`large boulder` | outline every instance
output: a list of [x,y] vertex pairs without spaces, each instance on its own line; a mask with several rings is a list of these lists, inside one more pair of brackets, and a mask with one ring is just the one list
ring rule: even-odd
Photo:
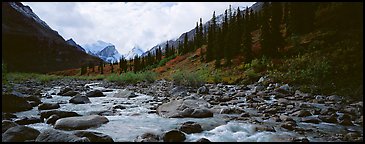
[[68,101],[71,103],[78,104],[82,104],[91,103],[91,102],[87,96],[84,96],[78,95],[73,97]]
[[88,128],[93,127],[97,127],[101,125],[102,124],[109,122],[109,121],[106,117],[97,115],[91,115],[87,116],[82,116],[74,117],[62,118],[57,120],[54,126],[56,129],[75,130],[87,129]]
[[57,130],[50,128],[45,130],[40,134],[38,136],[35,140],[35,142],[90,142],[90,140],[89,139],[85,137],[81,138],[73,134],[67,133]]
[[41,117],[42,119],[45,118],[51,117],[50,116],[55,114],[56,115],[60,118],[70,117],[77,116],[81,116],[75,112],[64,111],[56,110],[48,110],[50,111],[45,111],[41,112]]
[[199,100],[187,99],[185,100],[182,99],[178,100],[173,100],[167,103],[160,105],[157,109],[157,114],[158,114],[163,117],[172,118],[179,118],[188,117],[199,118],[212,117],[213,113],[209,110],[207,108],[210,104],[207,102],[203,100]]
[[89,139],[91,143],[92,142],[114,142],[114,140],[109,136],[102,133],[90,131],[78,130],[79,131],[75,131],[74,134],[75,135],[79,137],[85,137]]
[[29,103],[27,101],[24,97],[22,97],[12,94],[2,94],[2,112],[17,112],[24,111],[32,109],[32,105]]
[[113,97],[120,98],[133,98],[139,96],[134,93],[134,92],[127,90],[118,90],[113,96]]
[[57,103],[43,103],[39,105],[38,106],[38,110],[42,110],[55,109],[60,108],[60,105]]
[[44,122],[38,117],[24,117],[22,118],[21,118],[15,121],[15,123],[19,124],[20,125],[26,125],[35,123],[39,123]]
[[3,133],[7,130],[12,127],[18,126],[18,124],[16,124],[16,123],[9,120],[2,120],[2,133]]
[[93,90],[95,91],[91,91],[86,94],[87,97],[104,97],[105,95],[99,90]]
[[185,134],[178,130],[172,130],[168,132],[166,132],[163,136],[163,141],[166,142],[182,142],[186,139]]
[[24,96],[24,98],[33,106],[31,107],[37,106],[42,103],[40,97],[33,95],[27,95],[29,96]]
[[24,142],[28,140],[35,140],[40,133],[38,130],[25,126],[19,126],[21,125],[13,127],[10,128],[2,134],[2,142]]

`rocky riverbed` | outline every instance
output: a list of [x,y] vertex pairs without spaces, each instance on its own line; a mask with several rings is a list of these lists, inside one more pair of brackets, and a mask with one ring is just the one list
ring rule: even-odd
[[169,141],[202,142],[206,141],[219,142],[247,142],[257,141],[312,142],[333,141],[337,142],[348,141],[363,141],[363,101],[353,101],[347,98],[335,95],[318,95],[301,92],[286,84],[271,83],[264,85],[266,78],[261,78],[258,82],[248,85],[206,84],[198,88],[179,86],[165,80],[158,80],[152,83],[142,82],[135,85],[120,86],[114,83],[104,81],[64,80],[58,80],[43,84],[38,82],[30,81],[18,84],[13,84],[12,88],[3,85],[2,104],[2,141],[55,142],[113,142],[133,141],[138,142]]

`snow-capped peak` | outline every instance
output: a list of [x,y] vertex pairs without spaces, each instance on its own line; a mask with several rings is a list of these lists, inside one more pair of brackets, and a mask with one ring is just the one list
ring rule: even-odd
[[102,50],[96,54],[99,57],[104,60],[108,62],[112,62],[114,63],[119,61],[122,56],[120,54],[117,50],[114,45],[110,45],[106,47]]
[[128,52],[124,57],[128,60],[133,59],[136,55],[141,56],[144,52],[142,49],[137,46],[135,46],[135,47],[131,49],[132,50]]
[[87,50],[89,54],[95,54],[101,51],[106,47],[109,46],[113,46],[113,44],[105,42],[101,40],[96,41],[95,43],[89,44],[85,44],[83,47]]

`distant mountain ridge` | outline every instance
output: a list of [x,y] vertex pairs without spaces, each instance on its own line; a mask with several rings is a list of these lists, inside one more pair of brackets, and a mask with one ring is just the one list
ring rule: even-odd
[[79,49],[85,52],[86,52],[84,48],[83,48],[78,44],[71,38],[72,39],[67,40],[66,42],[71,45],[74,46]]
[[111,43],[105,42],[101,40],[99,40],[94,43],[84,45],[86,51],[90,54],[98,57],[109,63],[112,63],[119,62],[119,61],[122,56],[115,47],[116,46]]
[[140,56],[145,53],[144,52],[141,48],[140,48],[137,46],[136,46],[130,50],[125,56],[124,54],[125,59],[129,60],[134,58],[136,55]]

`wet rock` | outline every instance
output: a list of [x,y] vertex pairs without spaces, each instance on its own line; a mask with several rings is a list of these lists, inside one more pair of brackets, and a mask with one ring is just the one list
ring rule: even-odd
[[330,115],[320,115],[317,117],[323,121],[323,122],[332,123],[337,123],[337,116],[334,114]]
[[211,141],[205,138],[201,138],[196,141],[197,142],[211,142]]
[[95,90],[90,92],[89,92],[85,95],[88,97],[103,97],[107,95],[105,95],[99,90]]
[[16,124],[16,123],[9,120],[2,120],[2,133],[3,133],[7,130],[12,127],[18,126],[18,124]]
[[37,106],[42,103],[39,97],[34,95],[30,95],[32,96],[27,96],[23,97],[33,106],[31,107]]
[[173,100],[167,103],[160,105],[157,109],[157,114],[163,117],[173,118],[184,117],[192,117],[199,118],[208,117],[212,117],[213,113],[206,108],[211,104],[203,100],[190,100],[192,99],[185,100],[179,99],[181,100]]
[[283,98],[280,98],[277,100],[279,105],[287,105],[289,101],[287,99]]
[[92,142],[114,142],[114,140],[109,136],[102,133],[90,131],[77,130],[79,131],[75,131],[73,134],[79,137],[85,137],[89,139],[91,143]]
[[315,117],[303,117],[301,120],[301,122],[311,123],[318,124],[322,121],[321,120]]
[[166,142],[182,142],[186,139],[185,134],[178,130],[172,130],[168,132],[163,135],[163,141]]
[[293,138],[292,142],[311,142],[305,137],[296,137],[298,138]]
[[183,97],[188,95],[187,93],[188,91],[186,87],[181,86],[177,86],[175,87],[169,91],[169,94],[174,97]]
[[57,120],[54,126],[54,128],[59,129],[71,130],[75,130],[86,129],[92,127],[97,127],[101,125],[102,124],[109,122],[109,121],[106,117],[97,115],[90,115],[88,116],[82,116],[72,117],[62,118]]
[[126,109],[126,107],[121,105],[117,105],[113,106],[113,109],[122,109],[120,110]]
[[33,140],[37,138],[37,136],[41,133],[37,130],[26,126],[19,126],[21,125],[13,127],[10,128],[2,134],[2,142],[23,142],[27,140]]
[[346,134],[344,138],[347,142],[348,141],[352,142],[356,141],[357,138],[361,136],[359,133],[354,132],[350,132]]
[[32,105],[28,103],[26,99],[24,97],[20,97],[16,95],[12,94],[2,94],[2,112],[17,112],[24,111],[32,109]]
[[219,90],[213,93],[215,95],[219,95],[219,96],[223,95],[223,91],[221,90]]
[[276,107],[271,107],[273,108],[266,109],[265,108],[264,113],[271,114],[276,114],[278,110]]
[[274,127],[266,125],[256,125],[255,127],[255,131],[265,131],[276,132],[274,128]]
[[195,133],[199,133],[203,131],[202,127],[198,123],[190,121],[183,123],[180,128],[179,130],[184,132],[188,134]]
[[17,116],[11,113],[3,112],[2,113],[2,120],[9,120],[13,118],[17,118]]
[[113,97],[122,98],[133,98],[139,96],[134,93],[134,92],[126,90],[118,90],[114,95]]
[[244,92],[240,92],[236,93],[233,97],[245,97],[246,96]]
[[33,117],[27,118],[29,117],[24,117],[22,118],[17,120],[14,122],[20,125],[26,125],[35,123],[39,123],[44,122],[38,117]]
[[73,90],[71,88],[67,87],[64,88],[63,87],[57,95],[62,95],[67,92]]
[[295,122],[296,121],[287,121],[282,124],[280,126],[291,131],[294,130],[297,125]]
[[337,113],[336,112],[336,110],[334,108],[330,107],[326,107],[322,109],[320,113],[322,115],[329,115]]
[[82,104],[91,103],[91,102],[87,96],[81,96],[80,95],[72,97],[69,101],[71,103],[78,104]]
[[54,125],[57,120],[61,118],[57,115],[55,114],[54,114],[50,116],[46,121],[47,124],[51,124]]
[[205,86],[200,87],[197,91],[197,94],[208,94],[209,93],[209,89]]
[[37,142],[90,142],[90,140],[89,139],[85,137],[81,138],[73,134],[67,133],[51,128],[45,130],[41,133],[38,136],[35,140]]
[[332,101],[338,102],[342,101],[342,97],[340,96],[334,95],[330,95],[332,96],[328,96],[327,99],[327,100]]
[[221,109],[220,114],[240,114],[244,112],[245,112],[245,111],[239,108],[235,107],[230,107],[232,108],[229,107],[227,108],[225,108]]
[[291,114],[294,116],[303,117],[307,116],[311,116],[312,115],[309,111],[305,110],[301,110],[297,111]]
[[38,110],[44,110],[55,109],[60,108],[60,105],[57,103],[43,103],[38,106]]
[[283,85],[276,89],[275,91],[280,93],[287,94],[290,92],[291,88],[288,84],[284,84],[286,85]]
[[47,118],[54,114],[60,117],[60,118],[71,117],[76,116],[80,116],[80,115],[74,112],[65,111],[55,110],[48,110],[50,111],[45,111],[41,112],[41,119]]
[[352,117],[350,117],[352,116],[346,113],[344,114],[339,116],[338,119],[340,124],[342,125],[349,126],[353,125],[352,121],[351,120]]
[[136,142],[158,142],[159,140],[159,136],[155,134],[147,132],[147,133],[142,134],[142,135],[137,137],[135,141]]
[[67,92],[61,94],[61,96],[74,96],[80,93],[77,92],[72,90],[71,91],[67,91]]

